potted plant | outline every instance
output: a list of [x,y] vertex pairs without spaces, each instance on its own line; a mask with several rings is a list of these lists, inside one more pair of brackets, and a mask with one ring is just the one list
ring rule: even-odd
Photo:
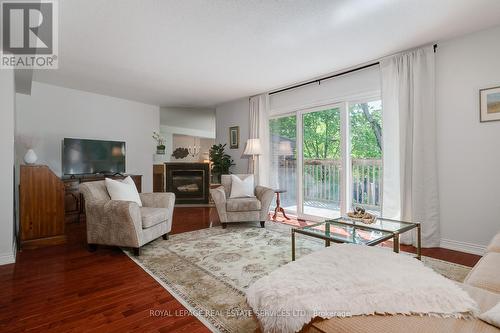
[[161,155],[165,154],[165,138],[162,136],[157,132],[153,132],[153,139],[155,139],[157,143],[157,154],[161,154]]
[[234,165],[233,161],[230,155],[226,154],[225,151],[226,144],[221,144],[217,145],[214,145],[210,148],[209,157],[212,164],[212,173],[214,177],[214,181],[217,183],[220,183],[221,175],[224,174],[229,174],[230,167]]

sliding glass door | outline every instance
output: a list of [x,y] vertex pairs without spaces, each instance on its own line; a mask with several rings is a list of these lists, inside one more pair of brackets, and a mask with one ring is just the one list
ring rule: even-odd
[[[278,189],[286,191],[280,194],[281,206],[288,212],[293,214],[297,213],[297,160],[296,156],[297,152],[296,148],[297,132],[297,116],[293,115],[271,119],[269,124],[270,128],[271,175],[271,186]],[[273,205],[276,203],[273,201]]]
[[286,191],[281,197],[281,204],[288,213],[296,215],[300,218],[311,220],[338,217],[345,214],[355,206],[360,206],[379,215],[381,211],[382,177],[382,145],[381,102],[377,99],[358,102],[346,102],[300,110],[290,114],[270,119],[271,176],[272,186]]
[[331,107],[325,109],[302,112],[302,190],[301,211],[303,215],[309,217],[318,216],[331,218],[340,216],[341,204],[342,199],[341,190],[342,150],[341,111],[341,107]]
[[352,103],[349,106],[350,139],[351,181],[350,183],[352,195],[352,205],[356,206],[360,206],[380,216],[381,211],[382,189],[382,107],[380,99],[366,102]]

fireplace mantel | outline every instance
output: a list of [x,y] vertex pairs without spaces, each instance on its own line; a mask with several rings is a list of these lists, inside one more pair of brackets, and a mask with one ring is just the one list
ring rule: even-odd
[[166,192],[171,192],[176,194],[176,204],[208,204],[209,196],[209,163],[170,162],[165,163]]

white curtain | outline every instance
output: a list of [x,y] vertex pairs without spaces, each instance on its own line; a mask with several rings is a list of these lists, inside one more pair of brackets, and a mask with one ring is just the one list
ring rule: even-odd
[[[251,139],[258,138],[260,142],[262,154],[257,159],[256,161],[255,172],[258,185],[269,186],[269,172],[270,166],[269,151],[269,126],[268,122],[269,116],[269,94],[262,94],[250,98],[249,105],[249,113],[250,117],[249,126],[249,138]],[[248,163],[253,163],[250,159]]]
[[[429,46],[403,53],[383,59],[380,63],[382,82],[383,122],[383,161],[384,165],[383,188],[383,217],[421,222],[422,232],[422,246],[427,247],[436,247],[440,244],[439,207],[436,154],[435,97],[435,63],[433,47]],[[401,242],[408,244],[415,244],[416,239],[415,234],[406,233],[402,235]]]

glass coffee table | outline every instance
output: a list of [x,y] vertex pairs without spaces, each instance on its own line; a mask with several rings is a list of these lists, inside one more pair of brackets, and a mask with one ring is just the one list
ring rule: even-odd
[[303,234],[312,237],[325,240],[325,246],[330,246],[330,242],[343,243],[349,243],[372,246],[376,245],[388,240],[393,239],[393,251],[399,254],[400,248],[399,235],[416,228],[417,234],[417,253],[416,258],[421,259],[421,228],[419,223],[400,221],[382,218],[378,218],[374,223],[368,224],[344,217],[329,220],[303,227],[292,229],[292,261],[295,260],[295,233]]

